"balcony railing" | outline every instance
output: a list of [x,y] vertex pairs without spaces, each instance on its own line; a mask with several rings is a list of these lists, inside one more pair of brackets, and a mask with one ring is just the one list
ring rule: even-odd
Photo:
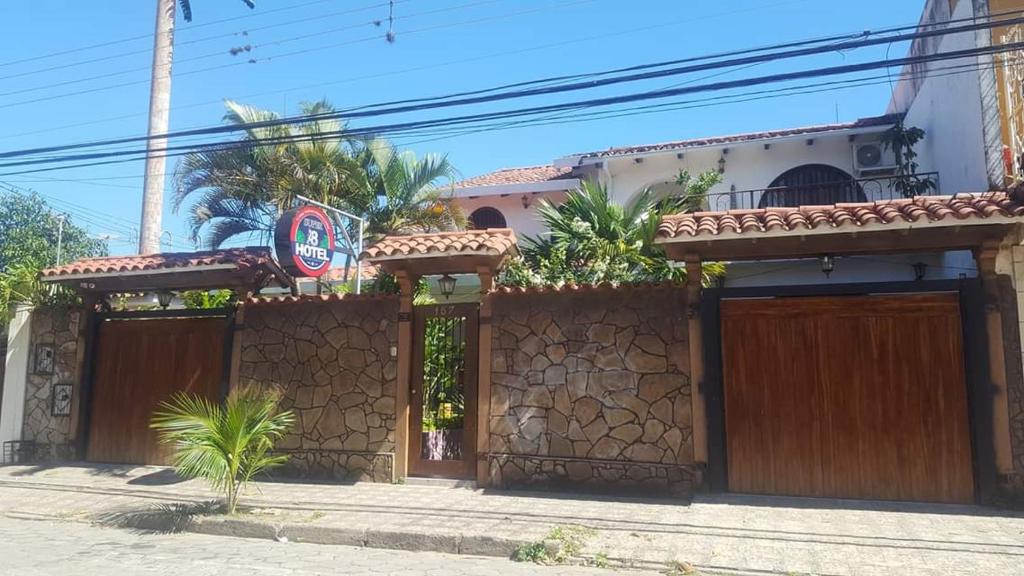
[[812,205],[830,205],[838,203],[883,201],[922,195],[939,194],[939,175],[936,171],[906,176],[889,175],[792,186],[782,186],[760,189],[714,193],[707,194],[706,209],[715,211],[775,207],[792,207]]

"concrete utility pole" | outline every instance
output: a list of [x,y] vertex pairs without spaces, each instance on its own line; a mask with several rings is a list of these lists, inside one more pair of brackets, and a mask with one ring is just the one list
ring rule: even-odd
[[147,151],[139,241],[139,254],[159,253],[162,228],[163,199],[166,161],[163,153],[153,151],[166,148],[167,138],[153,138],[154,135],[166,134],[169,126],[172,63],[173,59],[173,42],[176,12],[176,0],[157,0],[157,9],[153,57],[150,101]]

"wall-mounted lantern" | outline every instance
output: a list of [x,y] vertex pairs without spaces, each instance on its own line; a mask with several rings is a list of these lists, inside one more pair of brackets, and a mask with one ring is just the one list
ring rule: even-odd
[[167,309],[171,303],[174,297],[174,292],[164,290],[157,293],[157,298],[158,302],[162,309]]
[[720,174],[724,174],[726,169],[726,159],[724,153],[723,154],[718,161],[718,173]]
[[438,284],[441,292],[445,297],[447,301],[454,292],[457,281],[455,278],[445,273],[438,281]]
[[927,271],[927,264],[922,262],[918,262],[912,265],[914,272],[915,281],[919,281],[924,279],[926,275]]
[[835,266],[835,261],[833,256],[829,255],[824,255],[820,257],[820,261],[821,269],[824,274],[828,278],[834,270]]

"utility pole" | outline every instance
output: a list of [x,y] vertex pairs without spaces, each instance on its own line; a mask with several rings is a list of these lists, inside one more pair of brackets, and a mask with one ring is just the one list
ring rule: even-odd
[[152,138],[156,135],[166,134],[168,130],[171,92],[171,66],[173,58],[173,42],[176,12],[176,0],[156,0],[157,8],[152,70],[148,133],[147,150],[139,241],[139,254],[148,254],[160,252],[160,239],[162,228],[162,217],[166,159],[163,152],[153,152],[166,148],[167,138]]

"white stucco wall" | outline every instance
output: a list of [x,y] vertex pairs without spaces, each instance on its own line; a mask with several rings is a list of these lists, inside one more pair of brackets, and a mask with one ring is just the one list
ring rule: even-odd
[[[805,164],[824,164],[838,168],[855,177],[853,157],[853,145],[846,134],[814,135],[812,145],[807,144],[807,138],[770,142],[767,150],[764,142],[754,142],[685,151],[681,159],[674,153],[645,157],[640,164],[632,158],[614,158],[607,160],[606,169],[602,171],[602,181],[608,186],[612,198],[619,203],[627,203],[645,187],[667,182],[674,182],[680,170],[686,170],[694,177],[703,172],[717,169],[724,148],[728,148],[723,182],[712,188],[711,194],[726,193],[733,189],[740,191],[762,189],[770,185],[773,180],[788,170]],[[760,196],[737,197],[735,208],[755,208]],[[714,197],[709,208],[713,210],[729,209],[727,197]],[[873,134],[858,135],[855,142],[861,143],[876,140],[884,127]]]
[[26,385],[30,354],[31,306],[17,306],[8,327],[8,344],[5,362],[3,396],[0,402],[0,446],[4,442],[21,439],[24,416]]
[[[905,83],[896,93],[890,107],[891,111],[906,112],[905,125],[921,127],[927,135],[915,150],[919,153],[920,171],[939,171],[942,193],[974,192],[987,191],[989,187],[985,150],[984,124],[982,110],[981,78],[978,70],[940,70],[944,68],[976,64],[976,57],[934,63],[916,95],[911,99]],[[941,52],[970,49],[976,46],[976,35],[972,32],[944,35],[937,49]],[[972,1],[957,2],[954,19],[971,17],[973,12]]]
[[467,218],[477,209],[483,207],[491,207],[497,209],[505,216],[508,226],[514,230],[521,240],[524,236],[536,236],[546,230],[540,221],[536,212],[537,205],[542,198],[556,204],[563,202],[566,196],[566,192],[549,192],[529,195],[529,208],[523,208],[523,194],[483,196],[472,198],[456,198],[452,201],[463,209]]
[[724,286],[729,287],[779,286],[787,285],[864,283],[873,282],[914,281],[915,277],[914,263],[921,262],[927,265],[925,280],[947,280],[959,278],[962,274],[969,278],[978,275],[970,252],[957,251],[945,253],[900,254],[892,255],[836,257],[834,270],[828,278],[822,273],[819,259],[758,261],[754,262],[736,262],[727,265],[727,272]]

